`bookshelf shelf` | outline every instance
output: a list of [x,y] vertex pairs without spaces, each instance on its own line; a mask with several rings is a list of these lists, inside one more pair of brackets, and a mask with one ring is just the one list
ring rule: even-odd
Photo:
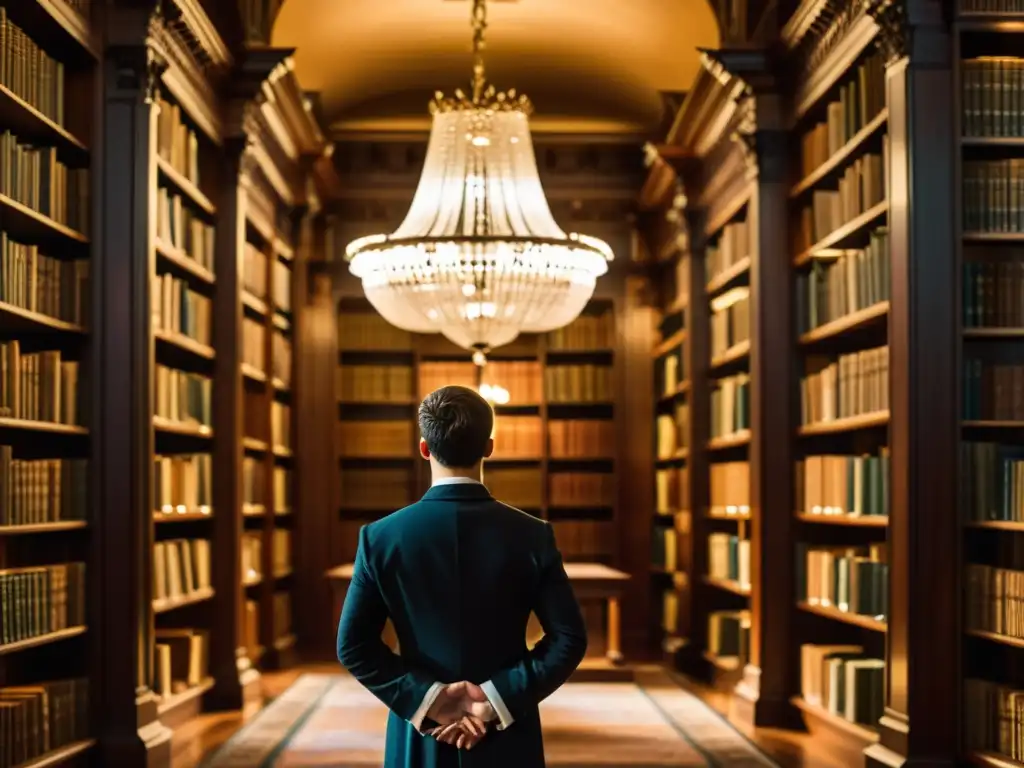
[[799,601],[797,605],[799,609],[805,612],[840,622],[883,633],[887,631],[886,623],[872,617],[843,611],[833,607],[813,604],[805,601]]
[[720,355],[712,359],[710,363],[710,368],[715,371],[730,365],[738,363],[749,357],[751,346],[750,340],[745,340],[733,346]]
[[165,159],[157,154],[157,168],[162,178],[188,198],[190,202],[208,216],[216,216],[216,209],[212,202],[200,190],[195,184],[177,170]]
[[1024,429],[1024,421],[1012,420],[962,420],[961,423],[962,428],[972,429],[1015,430]]
[[165,434],[207,440],[213,439],[213,432],[211,428],[207,426],[193,423],[177,422],[160,416],[153,416],[153,427],[157,432]]
[[169,513],[155,512],[153,516],[154,522],[158,524],[165,524],[184,523],[211,520],[213,515],[212,511],[191,511],[187,512],[175,512]]
[[1024,232],[964,232],[962,237],[965,242],[986,243],[1024,243]]
[[740,259],[717,275],[713,276],[711,280],[706,284],[705,291],[709,298],[722,291],[750,271],[752,261],[750,256],[745,256]]
[[267,380],[267,376],[266,373],[247,363],[242,363],[240,367],[244,378],[254,383],[265,384]]
[[874,428],[887,427],[891,415],[887,411],[877,412],[836,419],[829,421],[799,426],[798,434],[803,437],[816,435],[836,434]]
[[158,705],[157,711],[161,718],[173,719],[176,711],[187,706],[213,688],[215,681],[213,677],[206,677],[201,683],[179,693],[164,698]]
[[1020,339],[1024,338],[1024,328],[964,328],[963,335],[965,339]]
[[244,450],[254,453],[263,453],[267,451],[269,446],[266,441],[250,437],[244,437],[242,441]]
[[661,357],[673,351],[681,345],[682,345],[686,338],[686,329],[680,329],[658,344],[653,351],[653,356],[656,358]]
[[701,580],[707,585],[723,591],[730,592],[736,595],[747,597],[750,595],[751,590],[750,586],[740,584],[739,582],[733,580],[717,578],[710,576],[704,575]]
[[793,187],[789,194],[792,199],[798,197],[814,187],[844,165],[847,161],[855,158],[863,149],[868,140],[885,128],[888,120],[888,109],[884,108],[875,117],[856,133],[833,155],[813,172],[805,177]]
[[28,207],[5,195],[0,194],[0,224],[12,234],[42,244],[47,244],[59,248],[84,248],[90,243],[86,236]]
[[690,385],[689,381],[683,381],[674,390],[669,393],[661,395],[658,402],[660,404],[667,403],[687,394],[690,389]]
[[732,434],[710,439],[706,446],[707,450],[712,451],[719,451],[748,445],[750,443],[751,433],[749,429],[745,429]]
[[813,330],[803,334],[799,338],[799,343],[803,345],[810,345],[836,338],[853,331],[858,331],[885,320],[888,316],[890,304],[887,300],[824,324]]
[[985,529],[1007,531],[1024,532],[1024,522],[1014,521],[988,520],[981,521],[974,520],[967,521],[963,524],[965,528],[972,529]]
[[83,520],[68,520],[34,524],[0,526],[0,536],[9,536],[54,533],[84,529],[88,527],[88,522]]
[[213,588],[202,588],[177,598],[154,599],[152,603],[152,609],[155,614],[160,614],[165,613],[213,599],[215,595]]
[[965,635],[1016,648],[1024,648],[1024,638],[1013,637],[998,633],[981,630],[969,629],[965,631]]
[[77,163],[87,160],[89,152],[85,145],[64,128],[43,114],[0,83],[0,124],[21,138],[33,140],[45,145],[56,147],[61,155]]
[[960,139],[961,145],[966,148],[976,147],[987,148],[1024,149],[1024,137],[981,137],[965,136]]
[[275,639],[273,643],[274,650],[283,651],[292,648],[297,643],[297,637],[293,634],[287,634],[285,636]]
[[733,656],[720,656],[706,649],[702,654],[703,658],[714,667],[719,670],[725,672],[734,672],[739,671],[741,664],[739,657]]
[[71,436],[81,436],[88,435],[88,429],[81,426],[6,417],[0,417],[0,431],[6,430],[22,432],[31,432],[53,434],[59,434]]
[[791,704],[799,710],[808,721],[808,726],[812,733],[818,728],[825,729],[839,733],[861,742],[860,749],[864,748],[879,741],[879,735],[877,731],[867,726],[855,723],[830,712],[825,708],[809,703],[800,696],[795,696],[790,699]]
[[248,291],[243,289],[241,292],[241,302],[245,308],[259,316],[264,317],[268,312],[268,308],[266,303],[263,299],[259,298]]
[[735,513],[729,513],[713,508],[708,510],[706,517],[713,520],[747,521],[751,519],[750,512],[741,514]]
[[994,752],[976,752],[967,753],[967,760],[973,765],[983,768],[1024,768],[1024,762],[1017,761]]
[[873,206],[844,225],[828,235],[797,256],[794,262],[794,267],[801,267],[818,258],[834,258],[840,250],[849,248],[854,246],[858,240],[864,240],[868,230],[877,225],[888,213],[889,205],[887,200]]
[[1013,34],[1019,34],[1024,33],[1024,22],[1019,15],[1009,14],[994,14],[979,14],[961,17],[958,27],[961,31],[970,32]]
[[[60,50],[73,59],[88,58],[94,60],[99,60],[100,46],[86,19],[77,11],[62,0],[33,0],[33,2],[17,4],[17,21],[33,29],[34,36],[38,35],[37,42],[48,43],[56,50]],[[65,48],[70,44],[71,48]]]
[[198,342],[183,334],[179,333],[156,330],[154,334],[155,341],[204,360],[214,360],[215,352],[212,347]]
[[86,334],[86,329],[79,325],[54,318],[44,314],[19,307],[0,301],[0,321],[3,325],[5,333],[24,334],[47,332],[54,332],[78,336]]
[[40,756],[18,766],[17,768],[52,768],[65,764],[72,759],[84,754],[94,747],[96,743],[96,739],[86,739],[74,742]]
[[879,515],[863,515],[859,516],[845,515],[832,515],[797,513],[796,518],[802,522],[817,525],[830,525],[852,527],[875,528],[886,528],[889,523],[888,517]]
[[214,286],[215,280],[213,273],[201,265],[182,251],[162,241],[158,238],[155,242],[154,247],[159,258],[176,268],[187,276],[201,285],[204,284],[210,287]]
[[9,643],[0,645],[0,656],[7,655],[30,649],[48,645],[85,634],[87,630],[87,626],[77,626]]

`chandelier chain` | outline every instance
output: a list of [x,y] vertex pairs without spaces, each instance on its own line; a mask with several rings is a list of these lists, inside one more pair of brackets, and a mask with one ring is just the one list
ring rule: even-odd
[[486,46],[485,33],[487,26],[487,17],[486,0],[473,0],[471,23],[473,30],[473,52],[474,56],[473,79],[473,103],[479,103],[483,97],[486,84],[485,70],[483,52]]

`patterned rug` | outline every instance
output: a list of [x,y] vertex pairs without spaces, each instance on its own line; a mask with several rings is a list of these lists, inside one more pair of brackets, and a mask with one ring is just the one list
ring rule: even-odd
[[[778,767],[711,709],[660,672],[642,673],[638,683],[571,683],[541,704],[547,765],[553,768],[648,768],[726,766],[773,768]],[[382,765],[387,709],[350,677],[306,674],[268,706],[206,762],[203,768],[314,768],[318,767],[377,768]]]

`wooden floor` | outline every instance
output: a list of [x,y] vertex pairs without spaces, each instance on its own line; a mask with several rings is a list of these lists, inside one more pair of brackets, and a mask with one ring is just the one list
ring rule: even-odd
[[[835,761],[822,746],[805,734],[771,729],[747,729],[729,715],[730,696],[688,682],[686,686],[700,695],[711,706],[723,714],[743,733],[785,768],[849,768]],[[227,740],[246,722],[260,710],[255,706],[244,712],[219,713],[202,715],[180,727],[175,733],[173,768],[195,768]],[[262,680],[265,699],[272,699],[289,687],[299,675],[308,672],[335,673],[340,671],[336,664],[317,664],[300,666],[284,672],[265,673]]]

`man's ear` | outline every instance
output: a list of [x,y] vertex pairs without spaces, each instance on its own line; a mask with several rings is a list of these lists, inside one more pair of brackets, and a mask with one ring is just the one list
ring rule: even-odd
[[485,459],[491,457],[493,453],[494,449],[494,438],[489,438],[485,447],[483,456]]
[[419,451],[420,456],[425,460],[429,460],[431,455],[429,448],[425,440],[421,438],[418,445]]

